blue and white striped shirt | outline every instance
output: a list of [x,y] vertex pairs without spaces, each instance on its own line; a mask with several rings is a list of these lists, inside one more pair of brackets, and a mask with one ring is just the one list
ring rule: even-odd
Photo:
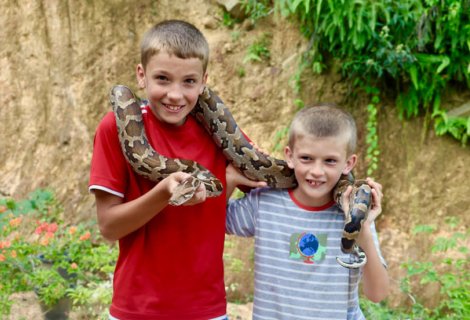
[[[293,319],[297,320],[306,319],[365,319],[359,307],[358,290],[362,269],[345,269],[337,263],[336,257],[340,257],[343,261],[352,261],[352,255],[341,253],[341,238],[344,225],[344,216],[342,211],[333,203],[321,208],[304,207],[296,203],[287,190],[263,188],[253,190],[243,198],[230,201],[227,208],[227,233],[247,237],[255,236],[255,282],[253,312],[253,319]],[[375,244],[383,263],[385,263],[381,255],[374,225],[371,226]]]

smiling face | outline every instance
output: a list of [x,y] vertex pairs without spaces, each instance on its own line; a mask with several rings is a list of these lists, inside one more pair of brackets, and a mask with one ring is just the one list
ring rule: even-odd
[[166,123],[178,126],[183,124],[188,114],[192,111],[196,104],[198,97],[203,91],[207,79],[207,75],[203,69],[203,64],[201,60],[197,58],[192,58],[182,59],[164,52],[160,52],[150,58],[145,68],[140,63],[137,67],[137,79],[140,87],[144,89],[148,98],[151,110],[158,119]]
[[294,170],[298,185],[293,192],[295,199],[306,206],[318,207],[324,205],[333,200],[332,191],[342,174],[346,174],[350,172],[356,163],[357,156],[354,154],[347,156],[347,139],[341,136],[322,137],[321,138],[306,134],[296,136],[295,142],[291,147],[287,146],[285,149],[285,154],[286,160],[290,168]]

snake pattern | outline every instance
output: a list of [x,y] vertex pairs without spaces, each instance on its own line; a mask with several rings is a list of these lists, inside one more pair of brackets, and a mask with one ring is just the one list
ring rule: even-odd
[[341,206],[341,201],[342,194],[350,184],[353,188],[349,198],[349,210],[347,211],[343,210],[345,215],[345,223],[341,240],[341,248],[344,253],[352,253],[356,260],[352,262],[345,262],[338,257],[336,259],[339,264],[347,268],[358,268],[366,264],[367,260],[366,254],[362,250],[356,243],[356,240],[362,228],[363,222],[367,219],[372,201],[372,196],[371,189],[365,180],[354,180],[352,175],[348,179],[340,180],[333,191],[335,202]]
[[[112,88],[110,94],[110,100],[116,120],[121,148],[125,157],[135,172],[155,182],[159,182],[174,172],[181,171],[192,175],[180,184],[169,201],[170,205],[180,205],[190,199],[199,185],[204,183],[207,197],[215,197],[220,195],[223,190],[222,183],[206,168],[194,161],[186,159],[175,159],[164,157],[152,148],[145,133],[141,108],[142,102],[127,86],[117,85]],[[224,156],[249,179],[266,182],[268,186],[275,188],[291,188],[297,185],[294,173],[284,160],[277,159],[258,151],[245,137],[228,109],[219,97],[206,87],[199,97],[198,102],[192,112],[195,117],[204,127],[223,152]],[[360,262],[352,263],[345,263],[338,259],[338,263],[347,268],[357,268],[365,264],[366,255],[358,250],[354,244],[364,218],[364,204],[369,207],[370,200],[352,196],[350,209],[346,216],[345,227],[343,232],[342,245],[343,251],[356,253]],[[354,184],[354,176],[342,176],[334,191],[335,199],[337,203],[348,186]],[[363,191],[353,193],[359,196]],[[363,190],[362,186],[356,190]]]

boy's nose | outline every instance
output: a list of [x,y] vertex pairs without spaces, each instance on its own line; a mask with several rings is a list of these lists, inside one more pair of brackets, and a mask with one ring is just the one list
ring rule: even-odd
[[318,177],[318,176],[322,176],[324,172],[323,167],[321,164],[315,163],[314,165],[313,163],[310,169],[310,172],[313,176]]
[[181,99],[183,95],[181,89],[178,85],[174,85],[170,87],[167,93],[168,98],[173,101],[176,101]]

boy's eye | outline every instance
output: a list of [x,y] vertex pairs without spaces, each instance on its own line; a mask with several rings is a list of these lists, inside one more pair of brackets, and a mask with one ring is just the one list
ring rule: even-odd
[[195,84],[196,82],[196,80],[194,79],[186,79],[185,82],[189,84]]
[[303,161],[307,161],[311,160],[311,157],[307,156],[300,156],[300,159]]
[[335,164],[338,162],[334,159],[326,159],[325,162],[329,164]]
[[154,77],[156,80],[163,81],[167,81],[168,79],[166,76],[162,75],[157,75]]

